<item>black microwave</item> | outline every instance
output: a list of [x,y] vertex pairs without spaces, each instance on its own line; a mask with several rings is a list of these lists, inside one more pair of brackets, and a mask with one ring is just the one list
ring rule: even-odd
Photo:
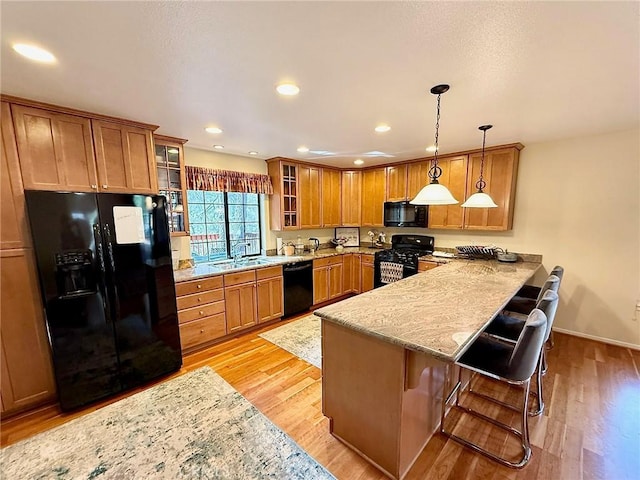
[[384,226],[393,227],[419,227],[426,228],[428,225],[428,206],[424,205],[413,205],[407,201],[402,201],[398,202],[384,202]]

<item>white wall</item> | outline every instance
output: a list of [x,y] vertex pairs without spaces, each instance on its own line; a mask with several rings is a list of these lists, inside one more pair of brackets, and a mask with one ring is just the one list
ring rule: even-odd
[[[442,230],[416,229],[384,229],[388,241],[393,233],[421,233],[435,236],[437,247],[453,247],[464,244],[493,244],[518,252],[543,254],[544,271],[537,275],[535,283],[540,284],[554,265],[559,264],[566,268],[561,290],[561,302],[556,319],[557,327],[582,334],[640,346],[640,319],[636,319],[636,304],[640,299],[640,131],[635,129],[626,131],[538,144],[526,145],[520,156],[513,231],[497,233],[463,232],[454,233]],[[186,163],[219,168],[266,173],[266,163],[261,160],[220,154],[186,148]],[[323,242],[333,237],[334,229],[323,229],[294,232],[266,232],[266,248],[275,248],[276,236],[293,241],[299,234],[302,238],[317,237]],[[368,242],[367,228],[361,228],[361,242]]]

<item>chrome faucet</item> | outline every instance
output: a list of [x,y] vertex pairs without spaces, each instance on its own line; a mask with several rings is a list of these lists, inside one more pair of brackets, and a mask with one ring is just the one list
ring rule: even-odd
[[235,263],[236,263],[241,259],[243,255],[242,252],[238,252],[238,247],[244,247],[245,249],[245,254],[246,252],[246,248],[250,246],[250,243],[246,241],[240,241],[231,246],[231,252],[234,262]]

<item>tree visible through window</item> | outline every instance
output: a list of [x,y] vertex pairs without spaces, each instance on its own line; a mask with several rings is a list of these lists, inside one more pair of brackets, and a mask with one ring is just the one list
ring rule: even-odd
[[189,221],[191,233],[191,248],[192,258],[198,263],[229,258],[235,254],[250,255],[260,254],[261,250],[259,195],[250,193],[223,192],[192,190],[187,190],[187,197],[189,212]]

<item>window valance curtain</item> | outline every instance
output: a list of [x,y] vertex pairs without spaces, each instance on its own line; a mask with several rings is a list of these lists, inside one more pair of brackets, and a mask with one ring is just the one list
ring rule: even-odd
[[187,189],[194,190],[233,192],[269,194],[273,194],[273,188],[270,177],[268,175],[231,171],[211,169],[201,167],[187,166],[185,168]]

